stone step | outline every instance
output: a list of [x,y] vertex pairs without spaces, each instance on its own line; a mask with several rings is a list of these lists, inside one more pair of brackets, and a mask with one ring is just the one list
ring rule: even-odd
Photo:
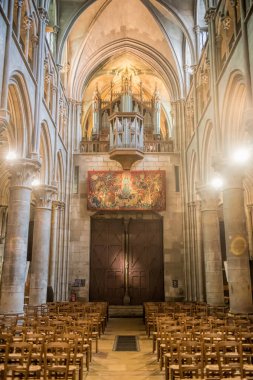
[[143,317],[143,305],[119,305],[109,305],[109,317]]

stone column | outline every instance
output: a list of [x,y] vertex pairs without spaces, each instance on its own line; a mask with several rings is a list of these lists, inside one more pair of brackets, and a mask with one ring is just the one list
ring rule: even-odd
[[190,301],[196,301],[196,255],[195,257],[196,251],[196,235],[195,237],[196,228],[194,220],[195,218],[195,202],[189,202],[188,204],[189,226],[189,250],[187,254],[188,272],[188,274],[189,298]]
[[224,291],[223,282],[222,263],[221,250],[220,237],[218,213],[218,191],[207,186],[203,186],[198,189],[198,192],[201,198],[202,227],[203,245],[204,251],[205,271],[206,293],[206,302],[211,305],[214,306],[224,305]]
[[53,201],[52,204],[51,226],[51,230],[50,249],[49,268],[48,281],[48,286],[51,286],[55,295],[56,287],[56,265],[57,261],[56,257],[57,253],[57,248],[58,228],[58,224],[59,212],[61,205],[62,204],[58,201]]
[[63,222],[65,205],[64,202],[59,202],[58,216],[58,220],[57,231],[58,229],[57,238],[57,254],[55,266],[56,268],[55,274],[56,278],[55,283],[55,300],[59,301],[62,300],[62,293],[63,271]]
[[230,304],[230,311],[233,313],[248,313],[253,311],[252,302],[251,277],[250,276],[249,257],[246,225],[244,205],[243,184],[243,171],[241,167],[236,168],[225,162],[219,165],[225,179],[224,181],[225,185],[223,191],[223,205],[224,221],[226,242],[227,262],[228,277]]
[[0,313],[8,314],[23,313],[24,297],[24,292],[26,276],[27,254],[28,233],[30,213],[31,183],[33,179],[40,167],[38,161],[27,159],[21,159],[11,163],[10,164],[11,179],[10,186],[10,193],[8,211],[8,219],[2,277],[0,301]]
[[34,190],[36,201],[36,206],[34,212],[34,221],[33,244],[32,250],[31,273],[30,283],[29,300],[29,305],[39,305],[46,302],[48,278],[49,257],[51,224],[51,209],[52,195],[56,192],[56,188],[52,186],[41,185]]

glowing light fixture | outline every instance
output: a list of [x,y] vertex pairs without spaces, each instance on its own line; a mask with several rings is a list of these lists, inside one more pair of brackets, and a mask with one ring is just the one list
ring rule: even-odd
[[214,177],[211,181],[211,183],[210,183],[213,188],[219,190],[217,189],[221,189],[223,185],[223,181],[222,178],[217,176],[218,177]]
[[16,152],[12,151],[9,151],[6,157],[7,160],[14,160],[18,157],[17,156]]
[[34,187],[41,185],[40,184],[40,180],[37,178],[36,178],[32,181],[31,185]]
[[232,156],[232,159],[234,163],[239,164],[243,164],[247,162],[250,158],[251,154],[250,149],[246,147],[243,147],[236,149]]

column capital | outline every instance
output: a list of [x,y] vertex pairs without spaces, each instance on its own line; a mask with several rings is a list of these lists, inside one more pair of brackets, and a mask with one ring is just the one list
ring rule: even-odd
[[57,188],[55,186],[45,185],[38,185],[33,191],[35,196],[36,202],[36,208],[44,208],[51,209],[52,205],[53,197],[57,192]]
[[199,25],[195,25],[193,29],[196,34],[199,34],[201,29]]
[[62,202],[58,200],[53,200],[52,203],[52,209],[55,210],[60,210],[62,206]]
[[33,21],[32,17],[30,17],[26,15],[26,17],[25,15],[23,21],[24,29],[26,30],[30,30],[32,25],[32,19]]
[[39,16],[41,21],[45,23],[46,25],[49,22],[48,13],[46,9],[41,7],[39,7],[38,10]]
[[211,7],[207,9],[206,13],[204,18],[207,24],[214,20],[216,12],[216,8],[215,7]]
[[40,170],[41,164],[38,160],[35,160],[27,158],[22,158],[20,159],[16,159],[12,161],[8,162],[7,167],[9,170],[11,174],[11,178],[10,187],[31,187],[32,182]]

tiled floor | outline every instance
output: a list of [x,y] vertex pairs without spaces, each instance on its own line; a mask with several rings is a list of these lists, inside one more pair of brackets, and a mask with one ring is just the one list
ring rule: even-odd
[[[102,335],[99,341],[99,352],[93,355],[93,357],[89,373],[85,372],[84,378],[88,380],[112,380],[116,379],[125,380],[146,380],[150,379],[159,380],[164,380],[164,372],[159,371],[159,365],[156,360],[156,355],[152,353],[152,339],[147,337],[142,318],[110,318],[104,335]],[[139,339],[140,352],[117,352],[113,351],[114,340],[116,335],[137,335]]]

